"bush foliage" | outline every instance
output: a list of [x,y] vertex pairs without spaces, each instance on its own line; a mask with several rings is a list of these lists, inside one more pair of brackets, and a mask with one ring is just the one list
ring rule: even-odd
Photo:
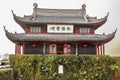
[[[118,64],[116,59],[108,56],[92,56],[82,55],[78,56],[72,55],[67,56],[63,55],[56,56],[48,55],[42,56],[44,55],[10,55],[10,64],[13,69],[14,75],[14,80],[116,80],[120,80],[118,79],[120,75],[116,75],[118,74],[120,70],[118,70],[120,65],[120,64]],[[63,74],[59,74],[58,71],[58,66],[63,64],[64,72]]]
[[0,69],[0,80],[13,80],[13,72],[11,68],[7,69]]

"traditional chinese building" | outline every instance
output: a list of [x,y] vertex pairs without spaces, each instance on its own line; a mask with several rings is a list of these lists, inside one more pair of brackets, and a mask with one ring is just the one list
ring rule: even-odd
[[91,17],[86,15],[86,6],[87,5],[83,4],[81,9],[46,9],[38,8],[37,2],[32,5],[34,6],[32,15],[21,17],[16,16],[12,11],[14,19],[23,29],[26,32],[24,33],[12,33],[8,32],[5,28],[6,37],[7,35],[8,39],[15,43],[15,54],[77,54],[75,55],[82,54],[92,54],[101,55],[105,54],[105,46],[104,48],[105,43],[109,42],[110,41],[114,38],[116,31],[112,33],[107,35],[103,34],[95,34],[95,30],[102,26],[107,20],[108,14],[104,18],[98,19],[95,17]]

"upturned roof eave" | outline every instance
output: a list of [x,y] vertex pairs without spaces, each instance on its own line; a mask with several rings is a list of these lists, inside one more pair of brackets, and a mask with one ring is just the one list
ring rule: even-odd
[[[39,36],[37,36],[42,38],[40,39],[41,38],[37,39],[33,38],[30,39],[28,38],[27,40],[25,37],[21,37],[22,35],[25,36],[22,34],[15,34],[9,33],[5,28],[5,32],[8,39],[15,43],[28,42],[38,42],[36,41],[45,42],[88,42],[101,44],[102,42],[103,44],[108,42],[112,40],[114,38],[116,31],[111,34],[107,35],[103,35],[106,37],[102,39],[102,36],[101,39],[97,40],[87,39],[85,40],[81,39],[77,40],[79,39],[75,40],[77,39],[72,40],[74,39],[68,40],[67,39],[65,40],[66,39],[60,40],[56,40],[55,38],[49,39],[49,37],[46,41],[46,39],[41,39],[44,37],[42,36],[43,37]],[[35,33],[33,36],[34,38],[34,35],[36,35]],[[76,36],[75,33],[74,36]],[[27,35],[29,34],[24,34]],[[45,38],[47,38],[46,36]],[[53,36],[54,36],[54,35],[53,34]]]

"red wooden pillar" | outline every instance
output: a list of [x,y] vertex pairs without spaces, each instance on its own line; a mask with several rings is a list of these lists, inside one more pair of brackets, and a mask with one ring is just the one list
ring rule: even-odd
[[105,47],[103,43],[103,55],[105,55]]
[[98,56],[99,54],[99,44],[98,46]]
[[24,53],[25,44],[20,45],[22,46],[22,56]]
[[15,54],[21,54],[21,45],[17,44],[15,44]]
[[96,55],[98,55],[98,45],[96,43]]
[[101,56],[103,54],[102,45],[102,43],[100,47],[101,49]]

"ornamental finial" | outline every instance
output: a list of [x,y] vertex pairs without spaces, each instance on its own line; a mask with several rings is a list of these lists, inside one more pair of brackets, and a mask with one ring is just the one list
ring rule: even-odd
[[32,21],[33,20],[37,19],[36,18],[36,13],[38,5],[39,4],[35,3],[32,5],[34,6],[33,11]]
[[33,4],[34,8],[37,8],[39,6],[37,5],[39,4],[35,3]]
[[84,1],[84,2],[82,6],[83,9],[87,8],[86,7],[85,0]]
[[84,10],[86,8],[86,4],[83,4],[82,7]]

